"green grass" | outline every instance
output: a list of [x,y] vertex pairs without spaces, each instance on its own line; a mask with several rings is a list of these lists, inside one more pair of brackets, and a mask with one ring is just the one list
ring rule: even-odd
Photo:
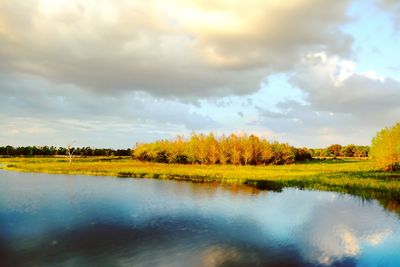
[[4,164],[3,169],[26,172],[38,172],[56,174],[76,174],[126,177],[170,179],[198,182],[211,182],[245,184],[262,189],[279,191],[285,187],[293,187],[304,189],[331,191],[353,194],[368,199],[377,199],[387,208],[400,212],[400,172],[386,172],[378,170],[373,162],[368,160],[333,159],[325,160],[314,160],[307,163],[279,166],[258,166],[206,165],[186,165],[147,163],[132,160],[127,158],[78,158],[71,164],[64,158],[0,158],[0,163]]

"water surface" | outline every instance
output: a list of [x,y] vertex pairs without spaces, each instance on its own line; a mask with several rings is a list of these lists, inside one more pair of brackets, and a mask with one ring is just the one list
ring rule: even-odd
[[0,266],[206,266],[400,266],[400,222],[398,214],[387,211],[374,201],[364,201],[360,198],[335,193],[287,189],[279,193],[263,191],[243,186],[229,186],[143,179],[122,179],[102,177],[32,174],[0,171]]

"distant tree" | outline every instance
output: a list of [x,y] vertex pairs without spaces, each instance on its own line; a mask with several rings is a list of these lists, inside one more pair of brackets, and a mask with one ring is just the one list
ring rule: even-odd
[[252,161],[251,163],[255,165],[256,165],[260,164],[261,160],[261,145],[260,140],[257,136],[253,135],[251,135],[249,136],[251,147],[252,145],[252,153],[253,151]]
[[220,138],[215,137],[212,133],[207,135],[193,132],[188,140],[179,136],[174,140],[165,140],[144,144],[137,144],[133,151],[133,158],[138,160],[171,163],[180,163],[184,164],[188,163],[197,164],[195,163],[208,164],[224,164],[245,165],[252,164],[256,165],[261,164],[290,164],[298,160],[304,160],[312,158],[309,151],[305,149],[297,149],[287,144],[283,144],[276,142],[272,144],[265,139],[261,139],[254,135],[240,135],[232,134],[227,137],[223,134]]
[[341,155],[342,146],[338,144],[334,144],[330,146],[327,149],[327,155],[334,157],[342,156]]
[[208,162],[211,164],[216,164],[219,158],[220,148],[218,142],[215,137],[211,132],[207,137],[206,141],[206,145],[208,149]]
[[301,148],[297,149],[294,149],[295,157],[295,161],[303,161],[310,160],[312,159],[312,155],[309,149],[305,148]]
[[72,148],[71,145],[73,145],[69,143],[70,147],[68,152],[66,147],[61,147],[57,148],[53,146],[20,146],[15,148],[11,146],[0,147],[0,155],[5,156],[22,156],[26,157],[37,156],[55,156],[62,155],[70,158],[70,153],[71,155],[72,159],[74,155],[87,156],[110,156],[114,155],[119,156],[131,156],[131,149],[120,149],[116,150],[108,148],[107,149],[103,148],[99,149],[93,149],[89,147],[78,147]]
[[[152,155],[149,144],[141,144],[137,143],[135,147],[132,151],[133,151],[133,157],[139,160],[144,161],[151,161],[155,158]],[[91,151],[94,153],[95,150]]]
[[193,132],[191,135],[190,139],[186,147],[186,154],[190,163],[194,163],[198,162],[197,151],[198,146],[198,142],[199,142],[197,134]]
[[242,138],[243,156],[242,155],[244,165],[247,165],[251,163],[253,159],[254,155],[253,140],[252,140],[246,135],[245,134]]
[[241,163],[241,159],[242,153],[241,148],[241,144],[240,140],[238,136],[234,134],[231,134],[228,139],[229,145],[230,147],[231,163],[235,165],[240,165]]
[[271,164],[274,160],[275,155],[274,152],[272,145],[266,140],[262,140],[260,145],[261,147],[261,152],[260,154],[261,162],[265,164]]
[[177,136],[174,142],[170,144],[169,153],[169,162],[176,163],[184,164],[188,163],[188,158],[186,154],[185,153],[186,147],[185,149],[186,144],[184,138],[181,136]]
[[219,149],[220,147],[218,158],[219,163],[223,165],[228,164],[230,161],[230,150],[229,141],[224,134],[222,136],[219,141]]
[[354,157],[356,152],[356,146],[354,144],[350,144],[344,147],[342,147],[342,149],[341,154],[345,157]]
[[367,157],[369,156],[369,152],[370,148],[369,146],[357,146],[356,145],[355,150],[354,156],[357,157]]
[[372,158],[376,161],[379,166],[386,170],[392,171],[400,169],[400,123],[398,123],[392,127],[388,127],[383,129],[376,134],[372,141],[371,149],[370,153]]
[[282,147],[282,154],[283,164],[291,164],[295,162],[295,154],[294,149],[287,144],[283,144]]
[[75,153],[77,148],[71,148],[72,143],[76,142],[74,141],[72,142],[71,143],[66,145],[66,150],[67,156],[69,159],[70,164],[72,163],[72,159],[74,154]]
[[204,134],[201,134],[198,136],[197,151],[198,158],[201,164],[206,164],[208,159],[208,150],[206,138]]

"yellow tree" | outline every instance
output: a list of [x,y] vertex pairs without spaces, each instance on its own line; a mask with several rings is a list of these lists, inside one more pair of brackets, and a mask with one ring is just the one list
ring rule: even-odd
[[252,161],[254,153],[252,140],[246,135],[245,135],[241,137],[242,142],[240,143],[242,144],[243,158],[244,165],[246,165],[250,163]]
[[392,171],[400,168],[400,123],[398,123],[392,127],[388,127],[383,129],[377,133],[377,135],[373,138],[371,147],[370,156],[376,161],[377,165],[383,168],[383,169]]
[[169,146],[170,146],[168,155],[169,159],[170,162],[179,163],[185,163],[186,159],[185,150],[186,145],[184,144],[186,143],[183,137],[183,136],[178,135],[173,142],[169,142]]
[[260,144],[261,150],[260,156],[261,160],[264,164],[269,164],[273,162],[274,158],[274,153],[272,145],[266,140],[263,139]]
[[223,134],[219,140],[219,148],[220,148],[218,157],[219,163],[223,165],[229,163],[230,159],[230,151],[229,140]]
[[216,164],[219,158],[220,149],[219,148],[219,144],[214,135],[212,134],[214,133],[210,133],[207,137],[206,142],[206,144],[208,148],[208,162],[211,164]]
[[206,138],[204,134],[200,134],[198,137],[197,152],[198,158],[201,164],[206,164],[207,162],[207,158],[208,150],[207,145]]
[[189,141],[186,146],[186,154],[188,155],[188,159],[190,163],[196,163],[198,159],[197,156],[197,154],[198,138],[197,134],[194,132],[192,132],[191,137]]
[[253,135],[250,135],[249,139],[252,146],[253,154],[252,158],[255,165],[257,165],[260,163],[261,153],[261,147],[260,140],[257,136]]
[[230,147],[231,163],[235,165],[239,165],[241,164],[241,160],[242,152],[241,143],[239,137],[232,133],[228,139],[228,140]]
[[282,154],[283,164],[290,164],[294,163],[295,159],[294,149],[292,147],[287,144],[283,144],[282,147]]

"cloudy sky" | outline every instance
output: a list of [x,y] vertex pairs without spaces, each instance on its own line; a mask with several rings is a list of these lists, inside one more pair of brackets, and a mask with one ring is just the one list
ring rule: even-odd
[[190,0],[144,0],[0,0],[0,141],[0,145],[64,145],[72,140],[83,146],[125,148],[141,142],[174,137],[178,134],[188,135],[192,131],[224,134],[245,132],[298,146],[322,147],[333,143],[348,144],[368,144],[376,131],[400,120],[400,2],[395,0],[343,0],[339,1],[301,0],[288,1],[268,0],[218,0],[212,1]]

